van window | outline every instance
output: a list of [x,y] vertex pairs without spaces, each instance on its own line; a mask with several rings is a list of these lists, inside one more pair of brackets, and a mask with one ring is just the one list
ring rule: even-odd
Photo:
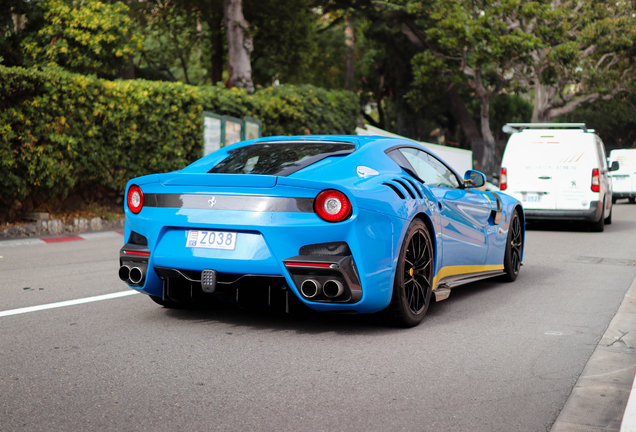
[[596,137],[596,142],[597,150],[599,155],[599,159],[601,164],[600,168],[603,170],[607,170],[607,162],[603,143],[599,137]]

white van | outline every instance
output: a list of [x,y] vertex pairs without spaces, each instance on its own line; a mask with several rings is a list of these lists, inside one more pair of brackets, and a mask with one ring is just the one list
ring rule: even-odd
[[504,131],[511,134],[503,155],[500,182],[500,190],[516,198],[523,203],[526,220],[574,220],[590,222],[592,231],[602,232],[605,224],[611,224],[612,206],[612,185],[606,159],[604,146],[600,138],[583,124],[575,123],[511,123],[504,126]]
[[613,202],[616,202],[617,199],[628,198],[631,204],[636,203],[636,149],[615,149],[610,152],[609,159],[610,165],[615,161],[619,163],[619,169],[611,174],[613,189]]

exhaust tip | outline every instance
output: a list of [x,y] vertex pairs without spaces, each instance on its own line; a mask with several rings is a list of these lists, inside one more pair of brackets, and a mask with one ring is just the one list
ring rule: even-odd
[[303,281],[300,288],[301,293],[304,297],[309,298],[313,298],[320,294],[321,290],[321,286],[319,282],[315,280],[311,279],[306,279],[308,280]]
[[339,281],[335,280],[329,280],[324,284],[323,289],[324,295],[329,298],[334,298],[338,297],[344,293],[344,288],[343,284]]
[[133,267],[130,271],[129,278],[130,282],[134,284],[137,284],[142,282],[145,276],[145,271],[142,269],[138,267]]
[[118,274],[120,279],[125,282],[128,282],[130,275],[130,267],[123,265],[122,265],[119,270]]

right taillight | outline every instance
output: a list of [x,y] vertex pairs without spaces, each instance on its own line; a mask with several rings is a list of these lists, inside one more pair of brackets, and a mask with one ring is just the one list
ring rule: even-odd
[[139,186],[134,185],[129,188],[128,192],[127,199],[128,208],[135,214],[139,213],[143,207],[143,192]]
[[349,200],[345,194],[336,190],[326,190],[317,195],[314,206],[316,213],[324,220],[330,222],[339,222],[345,220],[350,216],[352,208]]
[[599,169],[596,168],[592,170],[592,175],[591,190],[594,192],[600,192],[600,182]]
[[507,189],[507,169],[503,167],[501,169],[500,182],[499,187],[501,191],[503,191]]

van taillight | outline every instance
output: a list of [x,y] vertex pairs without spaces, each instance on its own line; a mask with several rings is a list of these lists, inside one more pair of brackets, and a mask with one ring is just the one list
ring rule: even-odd
[[599,169],[593,169],[592,172],[592,177],[591,190],[594,192],[600,192],[600,184]]
[[499,187],[501,191],[503,191],[507,189],[507,169],[503,167],[501,168],[500,183]]

